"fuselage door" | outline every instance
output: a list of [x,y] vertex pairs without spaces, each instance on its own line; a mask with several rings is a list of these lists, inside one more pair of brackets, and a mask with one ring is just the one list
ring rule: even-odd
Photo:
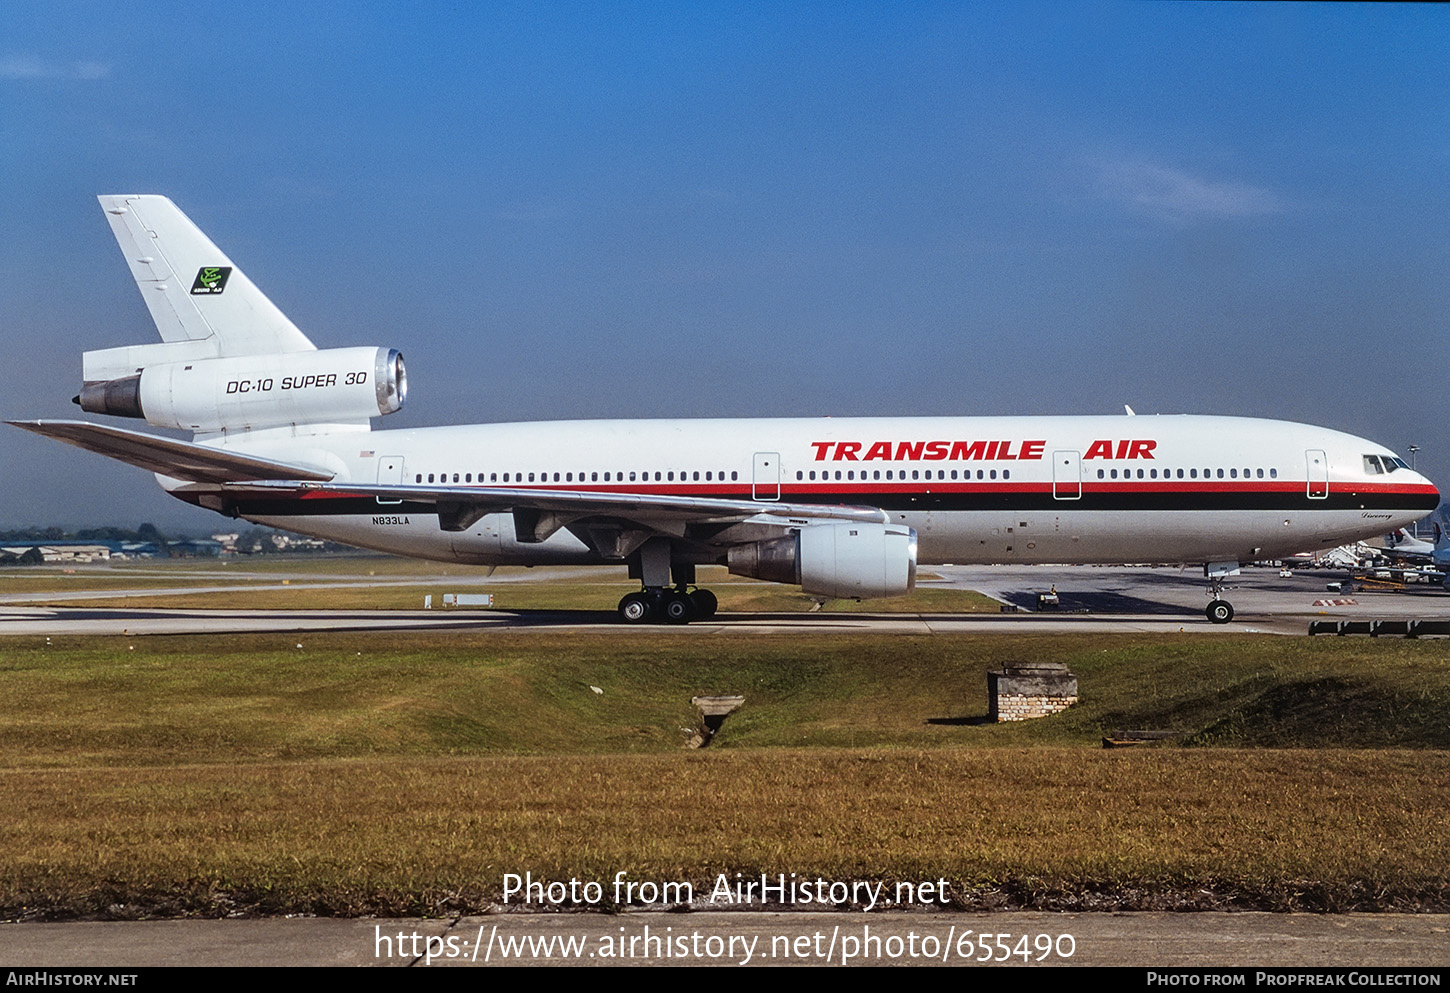
[[763,501],[776,501],[780,499],[780,473],[778,453],[755,453],[753,461],[752,492],[752,499]]
[[1080,453],[1076,451],[1055,451],[1053,455],[1053,495],[1056,500],[1073,500],[1080,499],[1082,494]]
[[[379,484],[400,484],[404,481],[405,464],[403,456],[382,456],[378,458],[377,480]],[[402,503],[402,499],[386,499],[380,496],[375,501],[381,505],[393,505]]]
[[1329,492],[1329,472],[1326,452],[1322,450],[1307,450],[1306,454],[1307,468],[1307,498],[1312,499],[1326,499]]

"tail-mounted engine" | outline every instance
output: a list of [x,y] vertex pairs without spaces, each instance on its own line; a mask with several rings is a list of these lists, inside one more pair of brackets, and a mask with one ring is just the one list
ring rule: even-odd
[[[360,347],[219,358],[144,362],[151,355],[168,360],[184,342],[86,353],[85,384],[75,402],[89,412],[144,419],[154,426],[210,433],[226,430],[261,429],[296,424],[351,423],[398,411],[405,404],[407,383],[402,354],[394,349]],[[117,369],[117,360],[128,361],[125,367]]]

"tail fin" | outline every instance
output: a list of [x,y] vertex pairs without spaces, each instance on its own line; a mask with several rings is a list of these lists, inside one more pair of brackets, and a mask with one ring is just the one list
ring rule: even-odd
[[406,373],[397,350],[363,347],[319,350],[172,202],[157,195],[100,196],[100,201],[163,341],[83,353],[83,388],[73,401],[87,412],[143,419],[156,426],[192,431],[198,436],[249,434],[272,429],[291,431],[368,430],[371,418],[400,410],[406,397]]
[[168,198],[157,195],[105,195],[98,198],[165,345],[137,346],[86,353],[86,381],[113,379],[117,370],[135,370],[138,347],[154,362],[162,353],[175,360],[313,351],[315,346]]

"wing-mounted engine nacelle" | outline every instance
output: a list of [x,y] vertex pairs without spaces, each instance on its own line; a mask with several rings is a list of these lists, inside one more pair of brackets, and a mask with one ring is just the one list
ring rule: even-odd
[[732,547],[728,553],[728,570],[733,574],[798,585],[807,593],[837,598],[880,598],[904,595],[914,588],[917,557],[917,536],[915,530],[901,525],[862,524],[832,522],[800,528],[783,537]]
[[[75,402],[88,412],[142,418],[156,426],[206,433],[224,430],[261,429],[292,424],[347,423],[396,412],[405,404],[407,385],[403,357],[396,349],[356,347],[288,353],[145,363],[133,374],[101,379],[88,378]],[[92,356],[106,353],[87,353],[87,372],[106,367],[101,361],[92,362]],[[154,346],[137,346],[127,350],[134,355]]]

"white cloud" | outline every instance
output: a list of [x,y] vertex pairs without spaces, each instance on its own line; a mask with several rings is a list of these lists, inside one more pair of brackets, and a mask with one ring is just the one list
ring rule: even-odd
[[112,68],[110,64],[93,61],[57,62],[27,55],[0,56],[0,79],[19,79],[98,80],[109,76]]
[[1164,219],[1181,221],[1199,218],[1243,218],[1282,212],[1286,206],[1282,198],[1269,189],[1235,181],[1209,178],[1182,170],[1140,160],[1118,160],[1096,162],[1100,187],[1109,198],[1122,201]]

